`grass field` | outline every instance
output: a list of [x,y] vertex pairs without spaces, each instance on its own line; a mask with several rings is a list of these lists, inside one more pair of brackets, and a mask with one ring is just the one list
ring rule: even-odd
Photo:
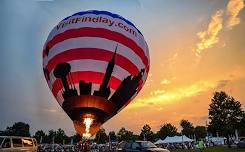
[[[241,149],[235,147],[231,148],[218,146],[216,147],[211,147],[204,150],[203,152],[245,152],[245,148]],[[173,150],[170,152],[200,152],[197,150]]]

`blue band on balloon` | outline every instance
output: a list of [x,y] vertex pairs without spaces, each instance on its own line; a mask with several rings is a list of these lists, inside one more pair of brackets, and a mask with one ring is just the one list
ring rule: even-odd
[[85,11],[79,12],[67,17],[61,21],[63,21],[66,20],[73,16],[79,15],[90,14],[97,14],[95,15],[104,14],[110,16],[114,18],[118,18],[124,21],[128,24],[132,26],[143,36],[142,34],[136,27],[133,23],[126,19],[120,16],[121,15],[114,14],[110,12],[106,11],[90,10],[89,11]]

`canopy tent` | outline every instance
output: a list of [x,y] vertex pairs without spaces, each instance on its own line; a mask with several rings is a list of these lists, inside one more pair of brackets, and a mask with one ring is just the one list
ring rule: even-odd
[[207,140],[214,143],[216,145],[224,145],[225,144],[225,140],[228,138],[222,137],[206,137]]
[[157,144],[155,145],[159,144],[162,144],[163,142],[164,141],[160,139],[158,140],[153,144]]
[[188,142],[192,142],[193,140],[189,138],[184,135],[182,136],[177,136],[171,137],[167,136],[164,140],[159,140],[156,142],[154,143],[157,144],[172,143],[177,143]]

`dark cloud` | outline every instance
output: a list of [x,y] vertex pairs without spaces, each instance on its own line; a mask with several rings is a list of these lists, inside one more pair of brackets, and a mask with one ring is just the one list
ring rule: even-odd
[[226,86],[231,80],[219,80],[217,84],[217,87],[215,88],[220,89]]

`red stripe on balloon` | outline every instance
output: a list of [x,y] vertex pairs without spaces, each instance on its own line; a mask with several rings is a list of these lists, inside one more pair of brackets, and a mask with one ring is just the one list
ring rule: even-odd
[[[51,59],[49,61],[46,67],[49,71],[52,71],[56,65],[62,62],[68,62],[74,60],[89,59],[105,61],[109,62],[110,61],[112,57],[114,52],[109,51],[101,49],[93,48],[75,48],[77,49],[73,49],[65,51],[55,56]],[[136,75],[138,74],[140,69],[137,68],[130,60],[123,56],[119,54],[116,54],[115,60],[115,64],[119,66],[127,71],[132,75]]]
[[51,49],[54,45],[67,39],[79,37],[99,37],[104,38],[118,42],[130,48],[140,57],[142,61],[145,65],[147,69],[149,68],[148,61],[148,59],[144,52],[142,48],[141,48],[131,39],[127,37],[120,33],[106,29],[100,28],[82,27],[84,28],[72,29],[68,30],[62,33],[58,34],[51,40],[47,43],[48,48]]
[[[80,80],[82,80],[86,82],[91,82],[95,84],[101,84],[103,80],[104,76],[104,73],[89,71],[79,71],[71,73],[71,75],[73,79],[73,83],[76,84],[80,82]],[[53,84],[52,87],[52,92],[55,97],[56,97],[58,93],[63,87],[62,83],[61,85],[61,80],[57,79],[56,79]],[[109,87],[115,90],[117,89],[121,82],[122,81],[113,76],[111,76],[109,83]],[[71,85],[71,83],[72,82],[68,81],[69,85]]]

